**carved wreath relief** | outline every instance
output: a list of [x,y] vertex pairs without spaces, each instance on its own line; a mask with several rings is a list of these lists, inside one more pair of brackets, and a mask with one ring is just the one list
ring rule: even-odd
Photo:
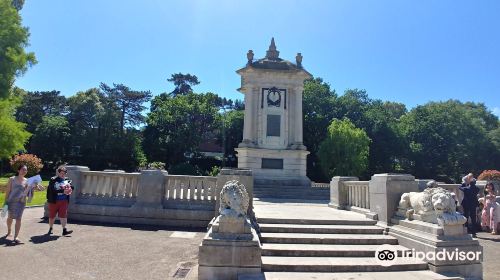
[[281,105],[281,99],[282,99],[281,95],[281,91],[275,87],[273,87],[268,90],[267,98],[267,102],[268,106],[280,107]]

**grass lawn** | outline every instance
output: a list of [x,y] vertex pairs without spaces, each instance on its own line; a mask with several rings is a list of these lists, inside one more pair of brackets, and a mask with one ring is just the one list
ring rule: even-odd
[[[46,201],[46,190],[42,191],[36,191],[33,198],[31,202],[26,205],[30,206],[39,205],[43,205]],[[4,202],[5,198],[5,189],[8,181],[8,177],[0,177],[0,206],[2,206]],[[48,182],[50,181],[44,181],[40,184],[46,188],[48,186]]]

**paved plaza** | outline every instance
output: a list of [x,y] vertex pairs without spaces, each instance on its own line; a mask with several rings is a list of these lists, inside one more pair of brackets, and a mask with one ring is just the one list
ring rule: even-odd
[[[57,224],[54,228],[54,235],[50,237],[45,236],[49,225],[41,219],[43,215],[43,207],[25,209],[20,237],[24,244],[13,246],[5,238],[0,239],[0,266],[2,270],[0,274],[0,279],[36,279],[41,280],[50,279],[197,279],[197,265],[198,247],[205,232],[158,228],[147,226],[118,226],[99,224],[71,224],[67,227],[75,231],[68,237],[61,236],[61,227]],[[190,270],[185,278],[174,277],[175,273],[181,274],[183,266]],[[6,230],[5,224],[1,223],[0,230],[3,236]]]
[[[47,223],[40,218],[43,214],[43,209],[39,207],[26,209],[23,220],[23,226],[20,236],[25,244],[13,246],[4,239],[0,239],[0,261],[2,269],[1,279],[154,279],[197,279],[197,261],[198,247],[205,232],[188,231],[180,229],[147,227],[119,226],[100,224],[71,224],[70,228],[76,231],[69,237],[62,237],[60,225],[55,225],[55,235],[49,238],[45,234],[47,230]],[[500,236],[493,236],[486,233],[479,233],[478,237],[484,248],[484,280],[500,279],[500,270],[497,263],[500,258]],[[279,210],[274,207],[262,208],[262,203],[256,203],[256,211],[269,217],[279,215]],[[310,205],[315,211],[317,219],[333,210],[323,205]],[[292,204],[291,208],[308,218],[308,211],[300,211],[301,206]],[[345,212],[342,219],[348,219],[358,214]],[[190,269],[186,277],[182,278],[182,267]],[[6,225],[2,224],[0,230],[4,233]],[[346,278],[355,275],[345,273]],[[177,271],[179,277],[174,276]]]

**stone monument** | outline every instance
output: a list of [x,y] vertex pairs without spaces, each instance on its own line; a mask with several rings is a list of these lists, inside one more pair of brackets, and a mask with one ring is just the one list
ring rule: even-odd
[[239,91],[244,94],[245,107],[243,139],[236,150],[238,154],[238,168],[252,169],[255,179],[285,179],[298,181],[306,185],[310,184],[310,180],[306,176],[306,158],[309,153],[303,143],[303,122],[302,101],[303,81],[313,76],[302,67],[302,53],[297,54],[295,63],[280,58],[273,38],[265,57],[254,61],[254,54],[251,49],[247,54],[247,65],[236,72],[241,76],[241,87]]

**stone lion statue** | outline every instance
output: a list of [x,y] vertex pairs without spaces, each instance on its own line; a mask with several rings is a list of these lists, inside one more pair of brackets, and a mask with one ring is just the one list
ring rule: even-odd
[[248,194],[244,185],[235,180],[231,181],[228,181],[223,187],[220,194],[220,207],[219,209],[220,215],[227,216],[246,216],[249,205],[249,198]]
[[436,182],[432,181],[427,184],[428,187],[423,192],[415,192],[403,193],[400,200],[398,208],[398,214],[409,219],[410,220],[415,219],[423,221],[442,225],[449,224],[456,224],[463,223],[464,217],[460,214],[456,212],[456,207],[455,200],[452,194],[446,190],[437,186]]

